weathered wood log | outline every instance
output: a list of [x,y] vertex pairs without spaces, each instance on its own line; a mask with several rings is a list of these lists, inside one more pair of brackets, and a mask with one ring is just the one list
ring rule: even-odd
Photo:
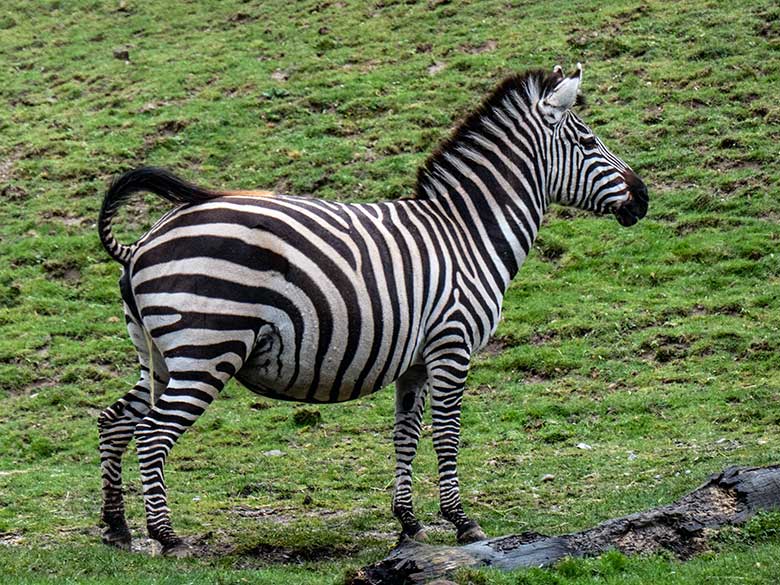
[[643,512],[609,520],[585,531],[557,536],[528,533],[499,537],[457,547],[427,545],[409,540],[402,542],[384,560],[361,569],[347,581],[348,585],[400,585],[422,583],[445,576],[462,567],[489,566],[507,570],[523,567],[548,566],[565,557],[593,556],[614,548],[626,554],[654,552],[667,549],[684,560],[706,548],[708,535],[718,527],[743,523],[759,511],[780,509],[780,465],[765,467],[731,467],[711,477],[708,482],[671,504]]

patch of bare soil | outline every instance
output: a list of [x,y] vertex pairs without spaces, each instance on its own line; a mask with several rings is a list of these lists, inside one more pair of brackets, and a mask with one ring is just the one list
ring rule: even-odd
[[739,219],[715,216],[704,216],[697,218],[682,220],[677,223],[674,227],[675,233],[680,236],[690,234],[702,229],[721,229],[736,228],[743,224]]
[[228,18],[228,23],[235,25],[240,25],[250,23],[256,21],[259,17],[243,12],[239,12],[232,15]]
[[733,158],[719,157],[715,157],[710,166],[715,169],[723,172],[735,170],[743,170],[760,171],[763,167],[763,165],[756,161]]
[[529,372],[525,372],[521,381],[525,384],[542,384],[548,382],[551,378],[551,376],[543,373]]
[[642,349],[646,351],[642,354],[645,358],[653,359],[657,362],[661,363],[665,363],[686,357],[689,353],[692,340],[684,336],[674,336],[660,335],[642,344]]
[[169,204],[161,199],[153,196],[147,196],[145,197],[135,197],[130,199],[119,211],[114,223],[123,232],[129,232],[137,235],[149,228],[153,220],[155,220],[171,208]]
[[25,199],[27,195],[26,191],[19,186],[12,183],[15,163],[23,157],[23,152],[21,148],[17,148],[10,153],[6,158],[0,158],[0,197],[4,200],[15,201]]
[[356,545],[287,547],[265,544],[259,544],[249,549],[240,551],[241,556],[250,557],[262,561],[262,564],[278,563],[283,564],[296,564],[337,559],[353,555],[359,550]]
[[68,227],[80,227],[93,221],[92,219],[73,215],[63,210],[56,209],[58,210],[49,210],[41,213],[41,218],[45,220],[50,220]]
[[543,345],[556,338],[556,334],[553,332],[546,332],[542,333],[537,333],[533,334],[530,340],[531,344],[536,346]]
[[56,261],[52,260],[44,263],[44,269],[46,272],[48,277],[63,281],[69,284],[78,284],[81,279],[81,273],[80,266],[75,261]]
[[[260,543],[247,547],[239,547],[233,544],[229,536],[223,533],[209,532],[200,536],[195,536],[184,539],[190,549],[190,555],[196,558],[217,558],[229,556],[239,557],[238,566],[248,568],[274,564],[297,564],[337,559],[355,555],[359,549],[357,544],[322,545],[324,546],[304,545],[299,547],[289,546],[279,546],[266,543]],[[147,537],[134,537],[131,546],[132,553],[156,557],[162,553],[159,543]]]
[[182,132],[190,123],[183,120],[169,120],[159,124],[156,128],[155,132],[144,137],[144,148],[141,156],[144,160],[147,153],[153,149],[159,143]]
[[497,337],[490,340],[485,347],[484,347],[479,351],[479,355],[483,357],[494,357],[501,354],[508,348],[514,345],[510,339],[499,337]]
[[21,545],[24,541],[24,537],[19,533],[11,532],[9,533],[0,533],[0,546],[9,546],[9,547]]
[[496,40],[489,40],[479,45],[475,45],[470,43],[467,43],[460,48],[463,52],[471,54],[479,54],[493,51],[497,48],[498,44]]
[[446,68],[446,63],[441,61],[434,61],[434,63],[430,65],[427,69],[428,74],[431,76],[435,76]]

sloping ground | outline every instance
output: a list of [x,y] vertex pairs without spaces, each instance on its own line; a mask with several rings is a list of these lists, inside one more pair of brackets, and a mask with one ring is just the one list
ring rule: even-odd
[[[217,554],[181,563],[103,550],[98,544],[99,489],[96,416],[134,382],[134,357],[125,335],[116,280],[120,272],[101,250],[94,227],[102,193],[111,175],[143,163],[170,167],[193,181],[232,188],[259,187],[339,199],[368,200],[409,195],[418,164],[485,93],[509,71],[583,62],[588,103],[580,112],[614,151],[630,162],[651,188],[651,214],[633,229],[564,209],[553,210],[533,253],[510,290],[496,343],[476,361],[465,406],[461,480],[467,506],[490,534],[575,532],[602,520],[671,502],[715,468],[780,462],[780,104],[780,9],[771,1],[544,2],[213,2],[10,0],[0,10],[0,529],[0,562],[6,582],[62,580],[104,583],[112,567],[118,582],[338,582],[346,571],[385,557],[396,527],[390,513],[392,392],[385,392],[355,404],[320,408],[321,423],[302,427],[294,405],[266,402],[233,385],[174,449],[167,474],[175,524]],[[780,549],[775,518],[731,537],[705,559],[682,566],[663,558],[579,562],[517,578],[529,582],[701,582],[741,574],[747,582],[773,583]],[[454,541],[436,516],[435,462],[428,440],[417,461],[415,482],[418,507],[436,542]],[[125,211],[122,220],[125,240],[138,234],[165,210],[150,198]],[[130,456],[126,474],[131,525],[139,537],[144,533],[137,470]],[[505,577],[483,572],[462,578],[506,583]]]

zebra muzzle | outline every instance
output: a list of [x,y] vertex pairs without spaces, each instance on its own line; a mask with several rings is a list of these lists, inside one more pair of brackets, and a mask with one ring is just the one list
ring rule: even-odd
[[648,210],[649,200],[647,189],[645,185],[637,175],[630,171],[625,174],[624,179],[629,189],[628,196],[626,200],[615,205],[612,210],[620,224],[626,227],[636,224],[640,219],[644,218]]

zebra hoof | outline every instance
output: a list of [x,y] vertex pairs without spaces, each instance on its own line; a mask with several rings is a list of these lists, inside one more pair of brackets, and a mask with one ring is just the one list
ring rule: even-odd
[[429,539],[427,533],[421,524],[417,521],[413,526],[405,527],[399,535],[398,542],[398,547],[410,541],[419,542],[425,542]]
[[468,544],[487,539],[487,535],[485,533],[476,522],[470,522],[458,530],[457,537],[458,544]]
[[164,546],[162,550],[162,556],[177,558],[188,558],[194,555],[194,549],[185,542],[181,541],[170,546]]
[[121,549],[121,550],[130,551],[131,547],[132,538],[129,530],[117,530],[108,528],[103,533],[102,538],[102,542],[107,545]]

